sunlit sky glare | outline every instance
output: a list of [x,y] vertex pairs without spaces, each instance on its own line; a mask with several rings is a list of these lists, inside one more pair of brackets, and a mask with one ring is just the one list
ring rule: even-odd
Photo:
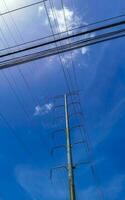
[[[54,172],[52,182],[50,180],[50,169],[53,167],[66,164],[66,152],[64,149],[54,152],[53,158],[50,154],[51,147],[65,143],[65,134],[58,134],[55,139],[52,139],[51,132],[58,128],[65,127],[64,121],[59,121],[55,125],[53,109],[55,102],[51,97],[62,94],[68,91],[64,74],[58,54],[55,56],[46,58],[0,71],[0,200],[65,200],[69,199],[67,176],[65,169],[58,170]],[[86,153],[84,145],[75,146],[73,150],[74,163],[92,158],[98,181],[98,185],[102,190],[105,200],[125,200],[125,161],[124,157],[125,147],[124,143],[125,139],[125,125],[124,121],[125,117],[125,41],[124,37],[119,39],[79,49],[72,52],[72,56],[75,67],[84,115],[83,120],[86,131],[90,138],[92,145],[92,149],[89,157]],[[43,2],[41,4],[0,17],[0,49],[6,48],[36,39],[52,35],[51,30]],[[125,2],[122,0],[83,0],[63,0],[67,26],[69,29],[119,15],[124,14],[125,10]],[[96,200],[100,199],[95,180],[92,175],[90,167],[81,165],[75,171],[75,180],[77,200]],[[61,0],[50,0],[54,5],[53,10],[56,16],[53,16],[49,1],[47,0],[46,3],[48,14],[55,34],[66,29],[65,19],[61,3]],[[36,2],[37,0],[0,0],[0,13]],[[71,53],[69,52],[60,56],[69,82],[73,85],[72,89],[76,88],[71,61]],[[81,135],[77,129],[72,132],[72,141],[75,142],[81,139]],[[71,125],[80,121],[73,118]],[[60,111],[58,114],[65,113]],[[55,21],[58,26],[55,26]]]

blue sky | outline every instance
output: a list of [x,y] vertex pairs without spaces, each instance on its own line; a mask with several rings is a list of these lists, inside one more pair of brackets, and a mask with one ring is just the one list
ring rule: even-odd
[[[65,135],[60,134],[52,141],[51,132],[55,129],[64,126],[64,122],[58,122],[58,127],[54,122],[54,115],[52,110],[54,103],[53,99],[47,100],[47,97],[53,96],[67,92],[64,76],[58,56],[54,56],[9,69],[0,71],[0,167],[0,200],[44,200],[55,199],[68,200],[68,191],[67,174],[64,168],[55,172],[54,171],[52,184],[49,177],[50,168],[54,166],[66,164],[66,153],[64,149],[55,152],[53,157],[50,156],[50,150],[53,145],[65,143]],[[124,53],[125,51],[124,38],[110,41],[81,49],[72,52],[73,60],[75,64],[82,106],[84,111],[84,125],[92,143],[92,150],[91,155],[98,179],[103,192],[105,200],[124,200],[125,192],[125,161],[124,157],[125,147],[124,143],[125,139],[125,125],[124,121],[125,115],[125,64]],[[0,42],[0,49],[10,46],[35,39],[41,37],[48,36],[52,33],[45,13],[44,3],[31,8],[26,9],[0,19]],[[67,24],[69,28],[75,27],[81,24],[86,24],[114,16],[124,14],[125,4],[122,0],[113,0],[107,1],[91,0],[65,0],[64,2]],[[75,170],[75,178],[77,199],[84,199],[89,200],[100,199],[96,188],[96,184],[91,173],[90,167],[81,165]],[[19,7],[37,1],[6,0],[7,8],[3,0],[0,1],[0,12]],[[66,29],[60,0],[54,0],[54,10],[58,18],[57,22],[61,31],[65,31]],[[75,162],[82,160],[87,159],[87,155],[83,145],[78,146],[73,149]],[[66,53],[62,58],[65,68],[66,73],[69,72],[73,82],[74,82],[71,63],[71,53]],[[47,7],[55,34],[58,30],[54,25],[54,19],[48,2]],[[72,141],[80,140],[80,135],[79,131],[72,131]],[[15,26],[12,19],[14,20],[19,30]],[[8,121],[11,128],[7,126]],[[73,119],[72,125],[76,119]]]

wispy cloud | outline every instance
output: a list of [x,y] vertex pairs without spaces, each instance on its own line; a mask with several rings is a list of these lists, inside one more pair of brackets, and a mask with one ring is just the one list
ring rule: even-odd
[[81,53],[84,55],[88,53],[89,49],[88,47],[84,47],[82,48],[81,49]]
[[44,10],[44,5],[43,7],[42,5],[38,7],[38,14],[41,15],[42,14]]
[[[66,7],[63,8],[65,9],[58,9],[54,8],[52,12],[51,8],[49,11],[49,16],[52,22],[56,21],[57,24],[58,22],[58,29],[57,28],[56,26],[55,28],[58,33],[58,30],[59,28],[59,32],[60,31],[62,32],[67,30],[67,27],[69,31],[71,29],[75,26],[79,24],[80,24],[81,20],[77,15],[75,15],[73,11]],[[53,14],[54,12],[54,16]]]
[[[78,27],[79,24],[86,24],[84,25],[88,24],[85,22],[83,23],[83,21],[79,16],[75,15],[75,13],[73,11],[66,7],[63,8],[65,9],[61,9],[59,10],[55,8],[54,9],[52,13],[52,10],[49,10],[49,15],[52,22],[56,21],[56,22],[58,25],[58,27],[54,26],[55,31],[58,32],[63,32],[68,30],[66,29],[71,30],[72,30],[73,27]],[[89,47],[84,47],[81,50],[81,52],[83,55],[87,54],[88,50],[89,52]],[[80,52],[78,49],[77,51],[73,51],[73,57],[74,59],[77,55],[79,51]],[[71,56],[67,56],[67,54],[65,57],[65,61],[69,60],[70,58],[71,60]],[[52,14],[55,13],[55,15]],[[71,34],[72,31],[70,31]],[[92,36],[93,38],[93,35]]]
[[46,104],[42,106],[38,105],[35,107],[34,116],[39,116],[47,114],[51,111],[53,107],[53,103],[49,103],[47,104]]
[[[71,30],[72,30],[73,27],[78,27],[79,24],[83,24],[87,25],[87,23],[77,15],[70,9],[66,7],[63,8],[65,9],[61,9],[53,8],[53,11],[52,9],[48,9],[49,19],[50,17],[51,22],[53,25],[53,31],[56,33],[60,32],[64,32],[68,30],[66,29]],[[84,47],[79,50],[73,51],[72,53],[72,57],[73,59],[77,58],[78,54],[81,53],[82,55],[86,55],[89,51],[89,47]],[[63,63],[67,65],[65,66],[69,66],[69,62],[71,61],[71,53],[66,53],[62,58]],[[41,7],[41,5],[38,9],[38,12],[42,17],[44,13],[44,7]],[[49,22],[45,16],[44,17],[44,24],[48,26],[49,24]],[[72,31],[70,31],[71,34]]]

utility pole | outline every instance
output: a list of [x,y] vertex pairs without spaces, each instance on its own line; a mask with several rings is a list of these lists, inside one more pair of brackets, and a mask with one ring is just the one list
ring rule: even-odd
[[68,109],[67,94],[65,94],[64,97],[65,113],[65,120],[66,128],[65,126],[66,134],[66,143],[67,157],[68,167],[67,165],[68,173],[69,188],[70,194],[70,200],[76,200],[75,190],[74,177],[74,169],[73,162],[72,153],[71,138],[70,131],[69,116]]
[[[54,97],[55,101],[59,99],[62,99],[63,103],[59,102],[59,105],[55,105],[54,107],[54,111],[58,112],[62,107],[63,109],[63,114],[62,114],[57,117],[56,116],[56,121],[62,119],[63,119],[65,123],[64,122],[63,126],[52,132],[52,137],[54,140],[56,134],[61,134],[65,135],[66,139],[66,142],[67,143],[54,146],[51,151],[51,155],[53,155],[55,150],[62,148],[66,149],[67,155],[67,164],[61,165],[51,168],[50,173],[50,178],[52,181],[53,171],[57,170],[64,169],[66,170],[68,175],[69,191],[69,200],[76,200],[76,192],[74,174],[74,170],[80,165],[87,165],[91,163],[92,162],[87,159],[76,163],[73,160],[73,151],[72,151],[75,145],[83,144],[83,145],[87,144],[87,141],[85,135],[81,135],[81,139],[79,140],[75,139],[75,141],[71,141],[71,131],[78,129],[79,132],[84,131],[83,125],[79,122],[79,124],[77,121],[75,125],[72,125],[72,122],[69,120],[72,119],[74,117],[83,117],[83,114],[79,110],[73,111],[73,109],[72,109],[74,105],[79,105],[79,100],[77,100],[78,94],[80,92],[76,91],[71,92],[73,93],[68,93],[64,94]],[[73,97],[74,95],[76,98],[76,100],[73,100],[69,102],[69,97]]]

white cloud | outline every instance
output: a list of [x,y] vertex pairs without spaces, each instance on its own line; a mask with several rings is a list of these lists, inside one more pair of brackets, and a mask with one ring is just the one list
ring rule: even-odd
[[39,6],[38,8],[38,12],[41,14],[43,12],[44,8],[44,6]]
[[[82,22],[84,21],[70,9],[64,6],[64,9],[56,9],[58,8],[48,9],[48,11],[49,17],[53,26],[54,33],[63,32],[67,31],[67,27],[69,31],[70,30],[74,27],[78,27],[80,25],[78,24],[83,24],[87,25],[87,23],[86,22]],[[83,47],[82,49],[78,50],[72,51],[72,56],[71,56],[71,52],[68,53],[68,52],[62,56],[62,61],[65,65],[69,67],[71,63],[71,57],[74,59],[77,58],[78,54],[82,53],[82,55],[86,55],[88,53],[89,49],[89,47]],[[44,19],[43,23],[47,26],[49,25],[49,21],[48,20],[46,16],[45,18],[45,14],[44,11],[45,11],[43,6],[40,6],[38,10],[39,14],[43,17],[41,18]],[[86,38],[87,36],[88,35],[84,36]],[[55,24],[56,21],[56,26]],[[72,32],[71,30],[70,33]],[[69,42],[68,40],[67,43]],[[92,36],[94,36],[93,34]]]
[[[59,9],[54,8],[54,13],[55,13],[57,14],[53,16],[53,14],[52,10],[49,11],[49,15],[52,22],[56,21],[58,23],[58,27],[59,31],[63,32],[67,30],[66,28],[68,28],[68,30],[71,30],[75,25],[76,27],[80,24],[81,24],[82,19],[79,16],[75,15],[73,11],[65,7],[64,6],[64,11],[63,9],[57,10]],[[62,59],[64,63],[65,64],[69,64],[69,61],[71,61],[71,53],[66,53],[63,57]],[[89,49],[89,47],[84,47],[81,49],[81,53],[84,55],[88,53]],[[72,52],[72,57],[73,59],[77,57],[78,53],[80,53],[80,51],[78,50]],[[58,32],[57,27],[55,27],[55,31]],[[89,37],[92,37],[95,35],[93,33],[92,36]],[[65,12],[65,17],[64,15]],[[86,35],[85,38],[87,37]],[[84,24],[86,24],[85,22]]]
[[[73,60],[77,58],[80,53],[83,55],[87,55],[89,52],[89,47],[83,47],[83,48],[75,50],[71,52],[67,52],[64,54],[62,55],[64,56],[61,56],[62,61],[68,69],[69,66],[70,68],[72,61],[71,63],[71,58]],[[78,65],[79,67],[79,64]]]
[[[58,29],[55,26],[55,29],[58,33],[58,30],[62,32],[67,30],[68,27],[68,30],[72,28],[74,26],[78,25],[80,22],[81,21],[79,17],[73,14],[75,13],[71,10],[65,7],[63,8],[65,9],[58,9],[54,8],[52,12],[51,8],[49,11],[49,16],[52,22],[56,21],[57,24],[58,22]],[[54,12],[54,16],[53,14]]]
[[42,21],[42,24],[46,26],[48,25],[48,19],[47,19],[44,5],[40,5],[38,8],[38,16],[41,17]]
[[73,50],[75,51],[65,53],[65,55],[64,53],[62,57],[61,55],[61,59],[63,63],[64,63],[67,68],[71,66],[71,59],[73,59],[73,60],[77,58],[79,51],[80,50]]
[[49,104],[46,104],[42,106],[38,105],[35,107],[34,116],[37,116],[44,115],[48,113],[52,110],[53,106],[53,104],[51,103],[47,103]]
[[88,35],[91,37],[92,38],[96,36],[96,33],[92,33]]
[[38,104],[35,108],[34,116],[35,115],[36,116],[37,114],[38,116],[41,111],[41,108]]
[[[87,23],[82,20],[79,16],[74,13],[74,11],[65,6],[64,7],[63,9],[59,9],[55,7],[54,6],[53,10],[50,8],[48,8],[48,12],[49,16],[50,19],[53,24],[54,30],[58,32],[58,30],[59,28],[59,31],[63,31],[62,32],[67,30],[68,27],[68,30],[72,29],[73,27],[77,27],[81,24],[87,25]],[[49,23],[44,6],[45,5],[40,5],[38,8],[38,12],[39,16],[43,16],[44,15],[43,21],[47,26]],[[58,29],[57,28],[57,23],[58,25]],[[56,21],[56,26],[55,24]]]
[[89,48],[88,47],[84,47],[81,49],[81,52],[84,56],[87,52],[88,54]]
[[44,5],[43,7],[42,5],[38,7],[38,16],[40,16],[44,15]]

